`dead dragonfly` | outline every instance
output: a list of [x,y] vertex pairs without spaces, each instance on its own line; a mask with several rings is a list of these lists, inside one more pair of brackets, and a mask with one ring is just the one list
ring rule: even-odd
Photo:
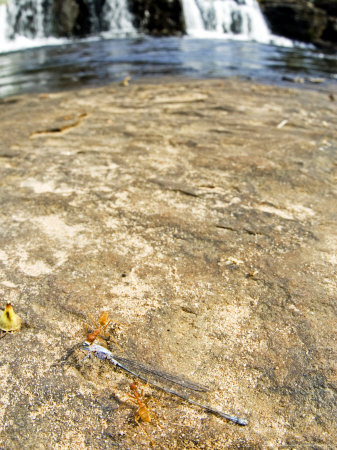
[[[233,422],[236,424],[244,426],[248,424],[247,420],[231,415],[192,400],[187,396],[148,380],[148,379],[135,370],[140,370],[141,372],[153,375],[185,388],[196,391],[203,392],[208,391],[208,388],[168,373],[147,367],[142,364],[135,361],[124,358],[117,357],[104,347],[96,344],[91,344],[88,342],[83,342],[83,348],[90,353],[83,359],[89,358],[92,354],[100,360],[108,360],[117,367],[167,393],[178,397],[192,404],[205,410],[210,413],[214,414]],[[131,366],[135,367],[137,369],[133,370],[129,366]]]

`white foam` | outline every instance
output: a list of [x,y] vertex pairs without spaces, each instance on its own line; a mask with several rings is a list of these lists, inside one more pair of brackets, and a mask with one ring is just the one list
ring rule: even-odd
[[293,47],[292,40],[271,34],[263,15],[256,0],[243,0],[239,4],[233,0],[183,0],[183,8],[188,36],[199,39],[215,39],[245,41],[255,41],[261,43],[279,45],[277,46]]
[[104,18],[110,25],[110,31],[115,33],[130,34],[128,33],[134,34],[135,30],[132,23],[132,16],[128,9],[127,0],[108,0],[105,5],[103,13],[104,14]]
[[[203,39],[213,39],[243,41],[255,41],[261,43],[287,47],[294,47],[293,42],[289,39],[271,34],[261,12],[256,0],[242,0],[239,4],[232,0],[183,0],[183,7],[188,36],[192,38]],[[14,0],[7,5],[3,4],[0,7],[0,53],[4,53],[48,46],[57,46],[75,42],[75,38],[71,40],[64,38],[44,37],[43,22],[41,0],[37,0],[37,9],[38,15],[35,19],[35,37],[24,35],[24,19],[19,32],[13,33],[11,22],[17,13],[18,6]],[[137,32],[132,24],[132,14],[128,11],[126,0],[108,0],[103,13],[110,26],[110,30],[85,39],[90,41],[101,39],[132,37],[137,36]],[[233,17],[235,17],[241,32],[233,31]],[[9,37],[14,34],[13,40]],[[295,46],[301,46],[297,42]]]
[[57,46],[62,45],[66,43],[70,43],[70,41],[66,39],[48,38],[33,39],[27,38],[23,36],[18,36],[12,40],[8,40],[4,43],[0,42],[0,53],[6,53],[24,50],[25,49],[45,47],[52,46]]
[[[10,0],[7,4],[0,4],[0,53],[4,53],[39,47],[50,46],[58,46],[75,41],[64,38],[47,37],[45,36],[42,0],[36,0],[31,7],[30,3],[22,4],[14,0]],[[128,10],[126,0],[108,0],[105,4],[103,12],[104,17],[110,28],[105,32],[100,35],[97,32],[96,36],[91,36],[90,40],[102,38],[106,38],[136,36],[137,33],[132,24],[132,15]],[[32,15],[34,19],[32,24],[29,19]],[[15,20],[20,16],[19,22]],[[20,15],[21,10],[24,12]]]

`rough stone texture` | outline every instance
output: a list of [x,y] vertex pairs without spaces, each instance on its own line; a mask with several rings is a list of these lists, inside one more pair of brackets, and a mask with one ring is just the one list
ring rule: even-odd
[[326,25],[327,20],[326,15],[323,11],[314,7],[312,3],[305,0],[278,0],[266,1],[262,0],[261,3],[263,11],[274,33],[283,35],[290,38],[309,42],[320,38]]
[[53,21],[53,33],[57,36],[71,36],[76,34],[76,23],[80,12],[80,8],[76,0],[70,0],[66,2],[59,0],[54,0],[53,5],[52,13]]
[[273,33],[278,34],[296,40],[312,43],[321,47],[328,47],[337,48],[337,33],[336,20],[337,22],[336,8],[337,2],[333,1],[319,0],[313,2],[305,0],[259,0],[259,3]]
[[334,43],[337,47],[337,0],[315,0],[315,6],[325,11],[327,15],[327,24],[321,36],[323,40]]
[[0,283],[3,307],[9,298],[25,323],[20,331],[1,338],[0,448],[11,449],[78,449],[149,448],[149,439],[134,422],[135,406],[126,400],[131,378],[96,359],[82,362],[83,353],[77,348],[64,365],[52,365],[85,337],[84,322],[106,309],[112,318],[123,323],[114,334],[127,355],[211,386],[211,392],[198,400],[250,420],[248,427],[240,427],[151,388],[145,389],[161,402],[153,405],[163,428],[145,424],[158,449],[291,448],[334,449],[336,434],[337,368],[336,315],[337,188],[337,121],[335,93],[293,90],[228,80],[144,85],[114,86],[81,91],[7,98],[0,103],[0,202]]
[[[51,15],[53,24],[52,29],[52,34],[60,37],[79,36],[84,36],[100,32],[109,30],[110,24],[106,22],[105,15],[108,7],[106,0],[95,0],[88,2],[81,0],[53,0],[50,5],[52,11]],[[127,0],[128,7],[134,18],[133,22],[136,29],[141,33],[159,36],[176,35],[182,35],[185,31],[185,25],[182,8],[180,0]]]
[[69,37],[73,36],[78,37],[82,37],[108,30],[109,26],[104,18],[105,12],[104,7],[106,3],[106,0],[95,0],[91,1],[79,0],[52,0],[50,7],[51,8],[52,34],[59,37]]
[[128,0],[129,8],[134,16],[134,27],[141,32],[148,34],[160,36],[173,35],[180,35],[185,33],[185,24],[181,2],[180,0]]
[[[40,23],[42,19],[45,36],[54,35],[58,37],[82,37],[110,30],[109,15],[109,3],[105,0],[49,0],[42,3],[42,17],[40,17],[36,2],[25,2],[19,7],[10,9],[8,18],[12,28],[11,37],[20,34],[31,37],[36,37],[39,32]],[[337,0],[317,0],[313,2],[305,0],[258,0],[263,12],[273,32],[288,38],[312,43],[318,46],[333,50],[337,50]],[[181,0],[126,0],[129,9],[134,17],[133,23],[138,32],[157,36],[180,35],[186,33],[186,27]]]

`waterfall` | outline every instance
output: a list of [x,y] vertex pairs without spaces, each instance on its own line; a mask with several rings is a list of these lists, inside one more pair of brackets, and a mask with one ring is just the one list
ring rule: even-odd
[[2,43],[6,40],[12,40],[18,37],[30,39],[37,39],[45,37],[45,29],[50,18],[49,16],[50,10],[50,1],[46,0],[8,0],[7,2],[3,2],[0,8],[0,22],[1,26],[0,31],[0,42]]
[[[10,51],[27,47],[42,45],[47,42],[45,28],[49,20],[48,0],[9,0],[0,4],[0,52]],[[52,39],[48,42],[55,41],[57,39]]]
[[256,0],[182,0],[186,26],[188,34],[197,37],[223,37],[236,38],[266,42],[270,41],[270,33]]
[[51,33],[51,12],[52,0],[9,0],[0,4],[0,52],[10,51],[19,49],[63,42],[63,40],[59,40],[55,38],[49,37]]
[[[136,31],[132,24],[133,18],[128,8],[129,0],[84,0],[80,1],[56,0],[0,0],[0,53],[17,49],[29,47],[63,43],[67,41],[66,37],[81,37],[97,35],[108,37],[137,35]],[[267,43],[272,42],[281,45],[288,45],[285,39],[275,37],[271,35],[256,0],[181,0],[188,34],[197,37],[224,38],[250,40]],[[61,39],[54,36],[66,36]]]
[[[0,52],[24,48],[65,42],[65,39],[58,39],[51,36],[54,34],[53,25],[58,18],[54,16],[56,3],[52,0],[9,0],[0,4]],[[137,34],[132,24],[132,16],[127,7],[127,0],[107,0],[103,1],[93,0],[86,0],[70,12],[66,0],[63,5],[65,5],[59,14],[63,15],[68,14],[66,18],[73,28],[69,30],[69,35],[76,36],[75,30],[81,29],[79,36],[96,35],[104,32],[104,36],[110,37],[124,35]],[[85,23],[78,22],[80,16],[85,16]]]
[[136,31],[132,24],[132,16],[128,9],[127,0],[108,0],[104,8],[104,19],[108,25],[107,30],[108,33],[119,34],[136,34]]
[[6,5],[4,4],[0,4],[0,47],[1,49],[4,48],[6,36],[5,34],[6,26]]

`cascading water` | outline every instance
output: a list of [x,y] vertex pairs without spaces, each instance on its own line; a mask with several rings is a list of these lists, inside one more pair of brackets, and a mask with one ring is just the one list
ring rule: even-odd
[[0,5],[0,52],[10,51],[24,48],[44,45],[58,43],[63,41],[54,38],[47,38],[51,21],[50,15],[51,13],[51,1],[45,0],[11,0]]
[[7,47],[8,43],[10,48],[14,46],[9,44],[16,42],[18,47],[31,39],[38,40],[44,38],[46,35],[45,29],[49,18],[49,4],[48,0],[38,0],[34,1],[30,0],[14,0],[1,4],[0,9],[0,40],[1,50]]
[[[64,39],[56,39],[53,35],[52,23],[53,7],[53,0],[8,0],[7,4],[3,3],[0,4],[0,52],[27,47],[64,42]],[[84,34],[94,35],[103,32],[109,36],[137,34],[132,24],[132,16],[127,7],[127,0],[107,0],[103,3],[95,0],[87,0],[84,4],[88,14],[88,21]]]
[[221,37],[238,38],[263,42],[270,42],[271,35],[256,0],[182,0],[186,26],[188,34],[197,37]]
[[104,8],[104,19],[108,25],[107,29],[108,33],[120,34],[136,34],[136,31],[132,24],[132,16],[128,9],[127,4],[127,0],[108,0]]
[[[66,43],[66,38],[61,39],[52,36],[76,36],[101,35],[108,37],[137,35],[136,31],[132,24],[132,16],[128,8],[128,0],[85,0],[84,2],[74,3],[77,7],[69,13],[70,3],[55,2],[55,0],[10,0],[6,2],[0,0],[0,53],[27,47]],[[290,41],[271,35],[256,0],[181,0],[185,18],[187,34],[196,37],[222,38],[250,40],[266,43],[272,42],[281,45],[289,45]],[[59,16],[66,15],[66,23],[72,23],[69,29],[59,29],[60,23],[54,18],[56,5],[61,5],[62,10]],[[83,15],[86,19],[83,24]]]

